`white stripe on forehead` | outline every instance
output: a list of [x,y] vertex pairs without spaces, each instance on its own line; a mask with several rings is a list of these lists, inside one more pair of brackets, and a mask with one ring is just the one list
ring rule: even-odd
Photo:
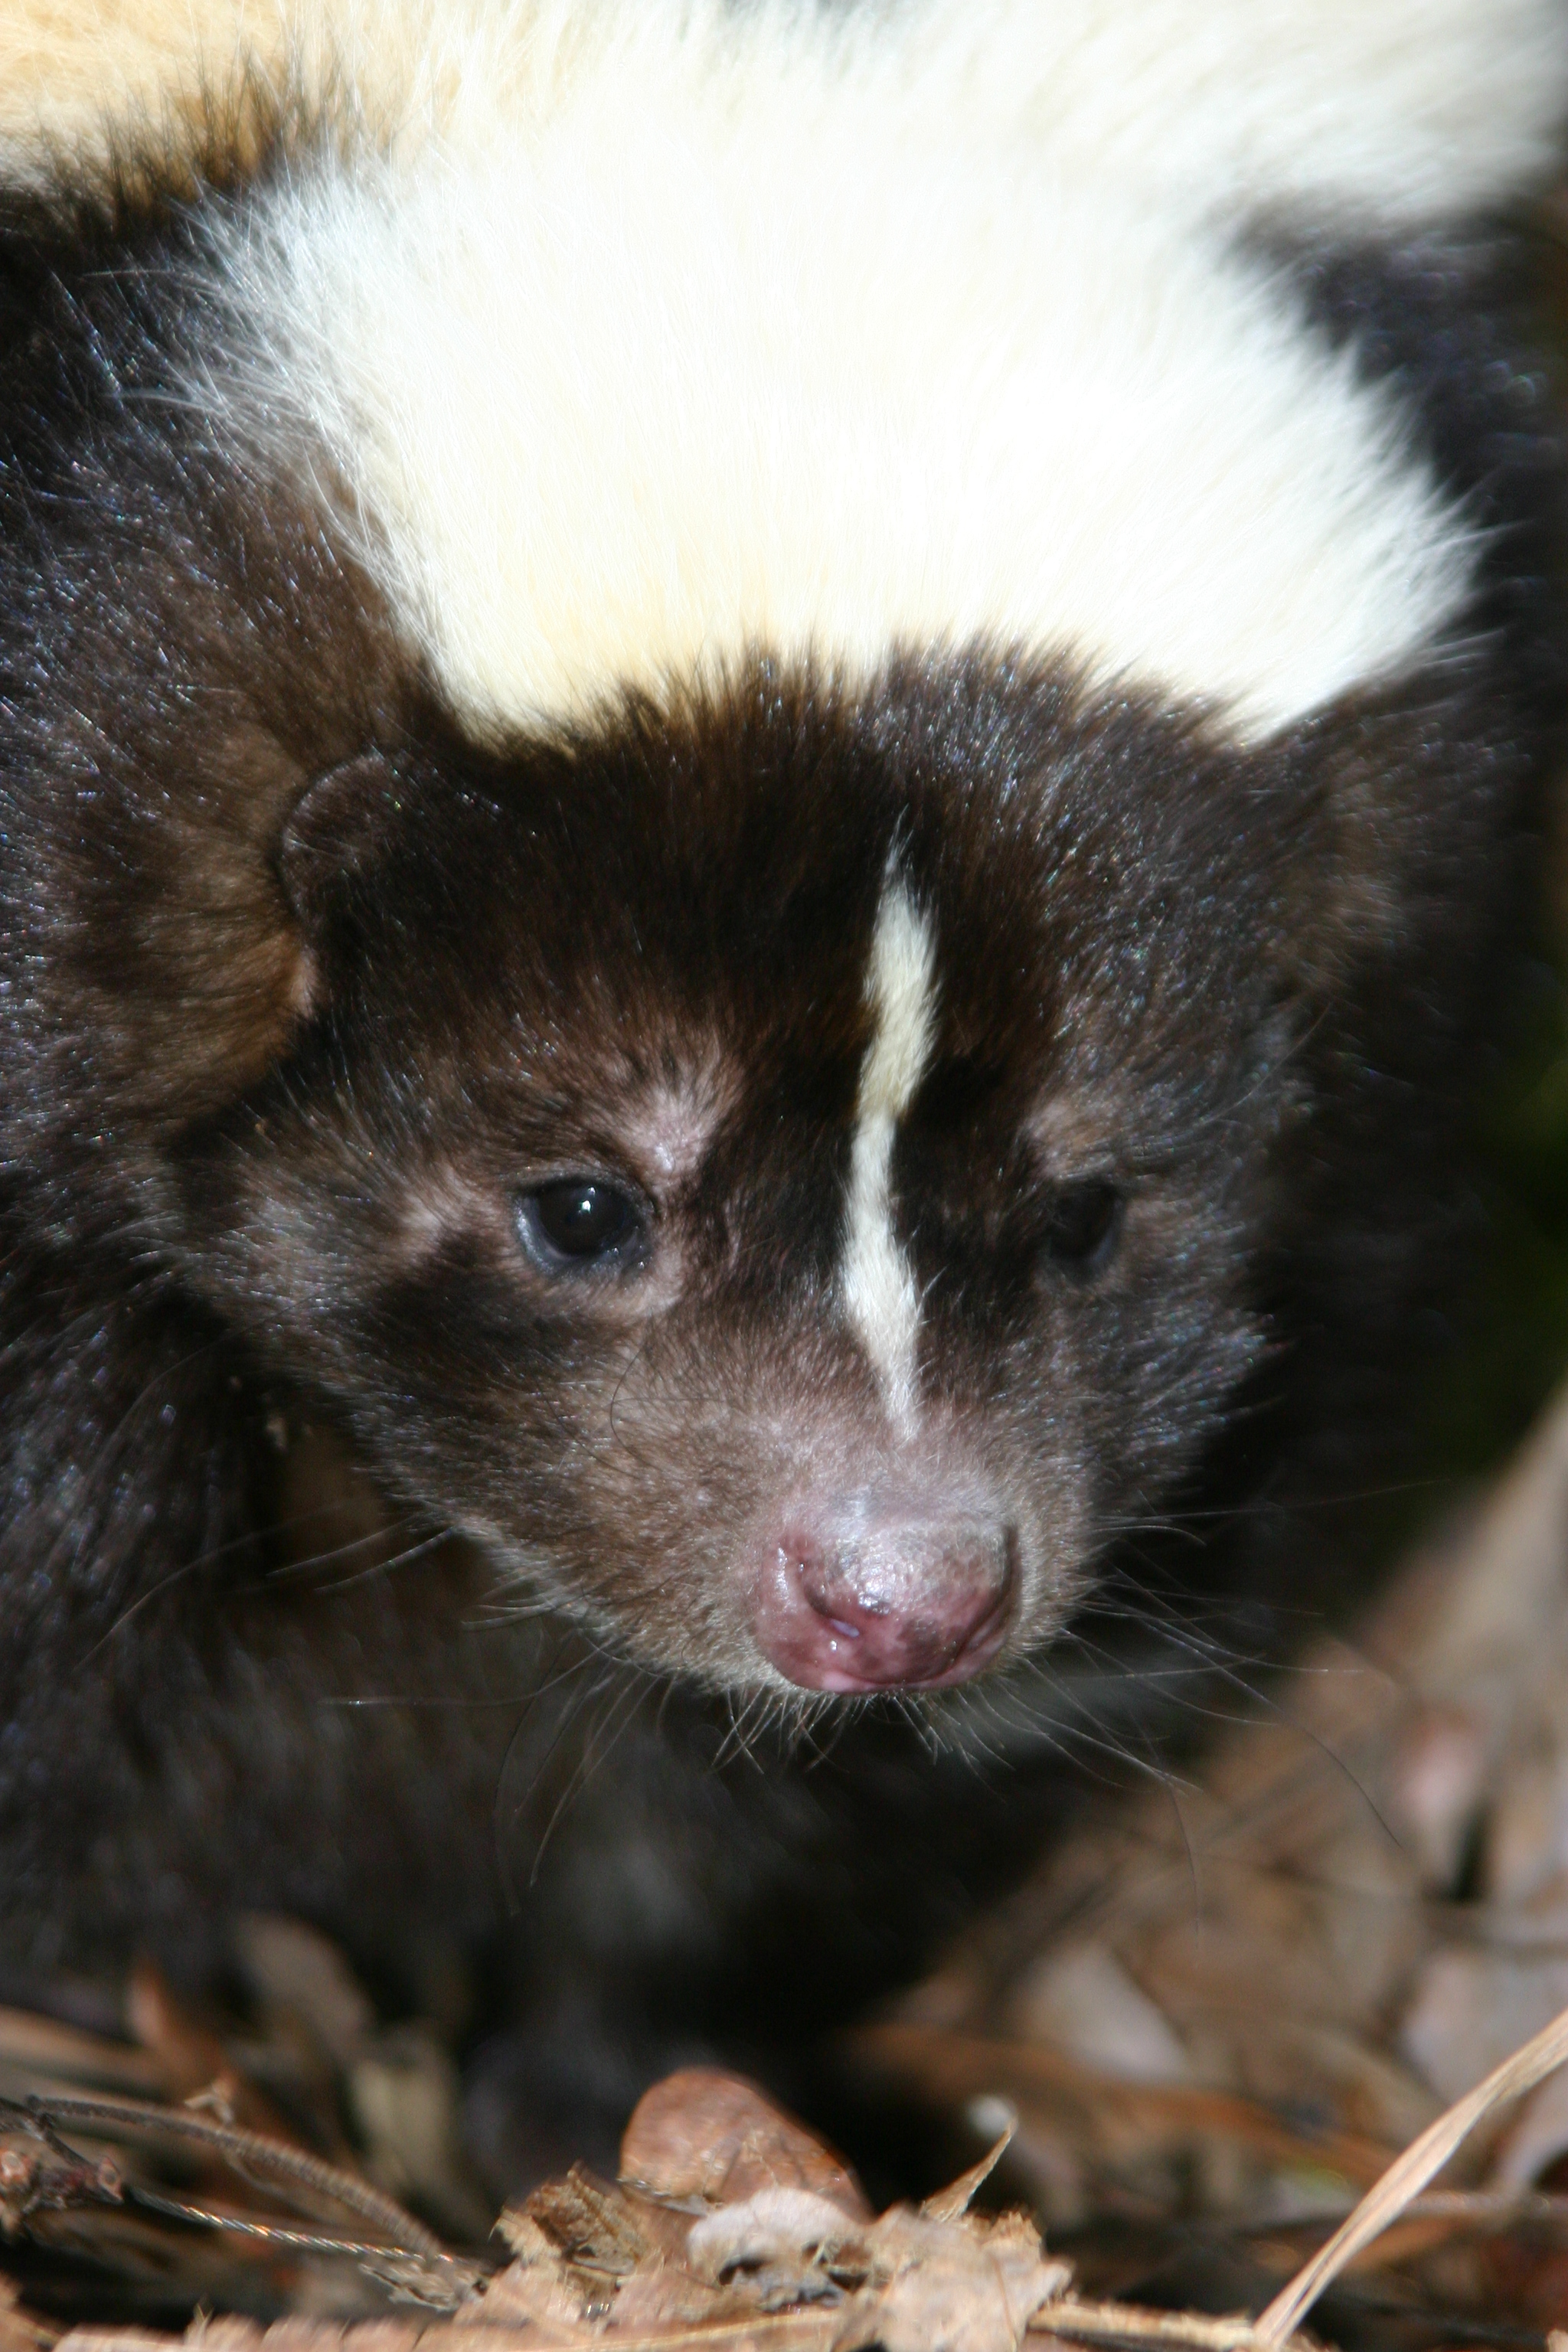
[[915,1419],[919,1299],[911,1269],[892,1231],[889,1173],[897,1124],[908,1108],[930,1060],[935,1034],[935,946],[931,925],[899,880],[890,878],[885,888],[875,928],[865,990],[877,1024],[860,1071],[840,1286],[847,1318],[864,1347],[877,1375],[889,1419],[901,1433],[910,1434]]

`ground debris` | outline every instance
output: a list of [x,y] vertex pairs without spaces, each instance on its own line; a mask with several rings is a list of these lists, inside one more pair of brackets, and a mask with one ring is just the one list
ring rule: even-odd
[[247,1921],[238,1967],[255,2005],[246,2021],[195,2015],[147,1968],[126,1989],[127,2040],[17,2010],[0,2010],[0,2352],[1045,2352],[1053,2345],[1285,2352],[1305,2321],[1352,2352],[1433,2352],[1468,2341],[1540,2347],[1568,2312],[1568,1398],[1468,1522],[1411,1563],[1354,1640],[1324,1646],[1221,1743],[1192,1786],[1108,1808],[909,2000],[853,2037],[851,2064],[947,2120],[958,2179],[924,2201],[876,2212],[847,2161],[742,2077],[690,2067],[651,2087],[628,2123],[615,2180],[576,2164],[489,2223],[459,2147],[451,2044],[433,2020],[383,2025],[339,1951],[299,1922]]
[[[54,2328],[13,2291],[0,2307],[0,2352],[1020,2352],[1031,2329],[1066,2342],[1189,2344],[1203,2352],[1264,2352],[1305,2338],[1257,2335],[1246,2322],[1190,2324],[1073,2295],[1070,2266],[1045,2253],[1036,2224],[1024,2211],[976,2212],[970,2201],[1001,2154],[1001,2145],[936,2197],[875,2215],[844,2160],[744,2079],[696,2069],[654,2087],[626,2136],[639,2176],[606,2181],[578,2165],[502,2215],[497,2230],[511,2258],[499,2265],[448,2251],[363,2179],[300,2149],[184,2107],[77,2094],[37,2097],[11,2110],[16,2236],[26,2239],[44,2211],[88,2220],[105,2204],[122,2209],[145,2231],[161,2221],[239,2238],[285,2267],[334,2257],[381,2294],[379,2315],[322,2315],[305,2267],[289,2307],[265,2326],[241,2311],[201,2311],[182,2337],[131,2324]],[[139,2163],[163,2139],[230,2170],[243,2194],[199,2204],[151,2185]],[[376,2227],[353,2235],[325,2223],[319,2208],[333,2205]],[[76,2147],[68,2132],[124,2147],[124,2162]],[[111,2267],[117,2244],[103,2240],[95,2256]]]
[[985,2218],[966,2210],[971,2186],[921,2210],[899,2205],[875,2219],[852,2172],[832,2151],[742,2078],[691,2069],[654,2087],[634,2115],[622,2147],[623,2179],[609,2185],[578,2167],[501,2218],[514,2261],[483,2287],[463,2324],[487,2326],[505,2314],[558,2341],[731,2337],[787,2315],[815,2315],[810,2340],[822,2352],[852,2352],[874,2343],[903,2352],[1016,2352],[1032,2315],[1069,2284],[1068,2266],[1044,2259],[1035,2225],[1021,2214]]

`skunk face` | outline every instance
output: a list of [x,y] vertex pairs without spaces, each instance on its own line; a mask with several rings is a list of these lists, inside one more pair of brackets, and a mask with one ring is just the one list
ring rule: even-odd
[[1288,1091],[1284,892],[1304,831],[1280,775],[1158,717],[1024,673],[966,666],[934,682],[913,667],[856,698],[763,667],[672,717],[634,705],[597,735],[481,755],[447,729],[326,774],[289,821],[281,876],[307,930],[310,1006],[281,1066],[178,1148],[181,1253],[199,1286],[331,1396],[398,1487],[642,1662],[741,1690],[771,1680],[837,1692],[953,1682],[1058,1629],[1108,1536],[1182,1470],[1262,1339],[1246,1269],[1265,1225],[1265,1166]]

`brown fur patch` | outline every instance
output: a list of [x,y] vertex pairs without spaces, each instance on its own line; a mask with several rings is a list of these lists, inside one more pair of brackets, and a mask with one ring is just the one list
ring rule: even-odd
[[291,11],[271,0],[15,0],[0,19],[0,138],[29,149],[65,150],[79,159],[109,160],[110,142],[152,135],[164,148],[194,153],[207,143],[216,115],[231,118],[236,95],[249,76],[281,88],[294,43],[288,26]]
[[474,38],[488,58],[487,89],[528,105],[544,78],[573,70],[574,44],[558,42],[548,23],[535,28],[487,0],[18,0],[0,12],[0,169],[7,178],[48,177],[63,161],[78,183],[97,173],[131,193],[184,191],[205,179],[229,185],[254,171],[284,135],[321,133],[381,147],[453,125],[465,103],[464,68],[475,68]]
[[231,184],[256,170],[289,124],[384,142],[406,123],[441,121],[457,94],[423,0],[18,0],[0,14],[0,151],[9,177],[48,175],[64,158],[78,182],[96,173],[128,190],[187,191],[202,179]]

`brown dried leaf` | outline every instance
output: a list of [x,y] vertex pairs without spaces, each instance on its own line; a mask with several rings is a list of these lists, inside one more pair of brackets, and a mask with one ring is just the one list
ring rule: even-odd
[[374,2011],[339,1947],[315,1928],[295,1918],[254,1913],[241,1922],[236,1933],[237,1958],[254,1994],[268,2012],[294,2019],[338,2068],[347,2069],[361,2051],[374,2029]]
[[942,2190],[925,2200],[920,2210],[926,2220],[942,2222],[955,2221],[966,2214],[975,2194],[993,2172],[1011,2143],[1016,2127],[1016,2119],[1009,2121],[985,2156]]
[[679,2265],[657,2257],[640,2265],[617,2289],[605,2330],[609,2336],[658,2333],[675,2328],[708,2327],[735,2316],[739,2299],[732,2294],[718,2290]]
[[1169,2020],[1128,1971],[1115,1952],[1100,1940],[1070,1938],[1048,1948],[1026,1969],[1006,2003],[1009,2027],[1026,2040],[1047,2042],[1094,2071],[1134,2082],[1177,2084],[1193,2080],[1191,2059]]
[[549,2271],[516,2263],[489,2281],[477,2301],[457,2315],[453,2325],[465,2329],[538,2328],[551,2342],[567,2343],[588,2339],[595,2331],[585,2322],[580,2299],[560,2270]]
[[463,2318],[476,2326],[501,2326],[532,2323],[549,2330],[576,2331],[585,2317],[585,2299],[581,2283],[575,2279],[558,2247],[526,2210],[508,2208],[497,2225],[517,2259],[489,2280]]
[[34,2012],[0,2005],[0,2093],[13,2096],[68,2084],[155,2095],[163,2086],[159,2067],[146,2053],[129,2045]]
[[481,2242],[489,2231],[492,2210],[470,2174],[460,2136],[460,2083],[454,2060],[426,2027],[407,2024],[376,2035],[349,2068],[346,2082],[348,2102],[363,2146],[365,2168],[371,2178],[399,2198],[412,2197],[452,2235],[473,2243]]
[[644,2231],[636,2208],[616,2184],[599,2181],[586,2167],[575,2163],[562,2180],[542,2184],[528,2197],[523,2210],[572,2267],[616,2278],[626,2277],[658,2251]]
[[668,2201],[655,2197],[626,2182],[616,2184],[616,2194],[622,2199],[647,2244],[666,2261],[683,2267],[687,2265],[688,2240],[695,2211],[700,2214],[703,2209],[693,2200]]
[[558,2251],[525,2209],[510,2205],[503,2208],[495,2225],[496,2231],[521,2262],[530,2263],[559,2261]]
[[[714,2204],[696,2215],[654,2200],[647,2189],[602,2183],[580,2166],[502,2216],[501,2227],[517,2257],[462,2318],[470,2325],[521,2325],[560,2345],[605,2338],[699,2347],[769,2317],[849,2297],[847,2346],[882,2342],[889,2352],[1016,2352],[1031,2315],[1068,2284],[1066,2266],[1045,2262],[1034,2227],[1020,2214],[994,2221],[963,2211],[1004,2144],[922,2212],[898,2207],[873,2223],[807,2187],[771,2179],[745,2199]],[[705,2173],[727,2184],[763,2153],[798,2171],[804,2156],[823,2154],[807,2133],[733,2078],[706,2077],[695,2110],[719,2115],[721,2146]],[[691,2133],[693,2105],[679,2077],[675,2095],[662,2105],[683,2137]],[[689,2181],[702,2151],[679,2141],[664,2178]],[[826,2320],[819,2352],[828,2352],[834,2323]],[[668,2159],[672,2141],[667,2136],[652,2159]]]
[[133,1969],[126,1995],[127,2022],[140,2045],[156,2063],[163,2096],[176,2102],[203,2102],[220,2120],[296,2146],[300,2138],[277,2106],[244,2079],[230,2061],[224,2043],[184,2009],[160,1969],[145,1959]]
[[529,2307],[526,2297],[514,2298],[509,2294],[488,2318],[463,2314],[454,2318],[452,2327],[461,2329],[465,2352],[470,2335],[480,2335],[488,2343],[503,2347],[587,2347],[601,2342],[603,2330],[598,2324]]
[[765,2188],[795,2189],[824,2199],[855,2219],[870,2219],[870,2207],[852,2170],[826,2145],[742,2077],[717,2070],[693,2068],[668,2076],[647,2092],[629,2121],[621,2147],[621,2178],[665,2199],[700,2198],[712,2204],[740,2203]]
[[833,2344],[833,2352],[855,2352],[875,2343],[886,2352],[1016,2352],[1033,2315],[1064,2292],[1072,2275],[1067,2264],[1045,2260],[1037,2231],[1024,2215],[1008,2215],[994,2222],[973,2216],[958,2221],[934,2221],[907,2209],[893,2208],[867,2232],[878,2278],[854,2298]]

